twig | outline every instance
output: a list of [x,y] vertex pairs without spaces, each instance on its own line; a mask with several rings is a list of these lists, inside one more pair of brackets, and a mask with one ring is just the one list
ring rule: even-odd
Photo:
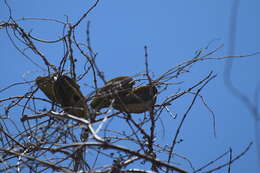
[[100,0],[96,0],[96,2],[92,5],[93,6],[89,8],[85,14],[83,14],[83,16],[71,27],[73,28],[77,27],[86,16],[96,7]]
[[213,169],[207,171],[204,173],[211,173],[217,170],[219,170],[231,164],[232,164],[245,154],[251,147],[253,143],[254,142],[250,142],[250,143],[246,148],[245,150],[235,157],[233,157],[233,159],[224,164],[221,165]]
[[[203,85],[198,89],[190,105],[183,116],[183,118],[182,118],[180,123],[177,129],[176,134],[172,142],[168,158],[168,163],[169,163],[172,157],[174,147],[176,143],[178,135],[179,135],[180,131],[185,120],[187,116],[194,104],[197,97],[200,92],[207,84],[207,83],[216,77],[216,75],[211,76],[212,74],[212,72],[210,72],[210,74],[204,79],[205,81]],[[167,172],[169,171],[168,169]]]
[[151,162],[153,163],[153,162],[161,166],[168,168],[168,169],[177,171],[180,173],[187,173],[187,171],[185,171],[172,165],[153,158],[154,157],[148,156],[150,155],[142,154],[140,153],[118,145],[114,145],[106,142],[99,143],[101,142],[87,142],[83,143],[76,143],[62,146],[62,147],[57,148],[57,150],[61,150],[61,149],[73,147],[78,146],[98,147],[109,148],[109,149],[113,149],[125,152],[132,155],[136,156]]

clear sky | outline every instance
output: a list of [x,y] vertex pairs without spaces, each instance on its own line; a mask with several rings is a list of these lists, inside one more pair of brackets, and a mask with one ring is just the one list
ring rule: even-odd
[[[168,69],[181,63],[193,57],[198,49],[205,47],[213,40],[217,40],[211,46],[212,50],[222,43],[225,47],[215,55],[220,56],[228,55],[229,19],[231,6],[233,1],[221,0],[166,0],[162,1],[154,0],[116,0],[108,1],[102,0],[88,18],[91,22],[91,35],[93,48],[98,52],[97,63],[105,73],[107,79],[122,75],[132,75],[144,71],[144,45],[148,46],[150,69],[156,77]],[[225,61],[208,61],[199,63],[192,67],[191,72],[186,74],[180,81],[186,80],[183,86],[170,87],[169,93],[174,93],[180,88],[189,86],[206,75],[212,70],[218,75],[201,93],[204,97],[207,103],[215,113],[216,119],[217,139],[213,135],[211,115],[198,99],[196,104],[184,125],[181,137],[184,141],[177,148],[176,152],[189,158],[197,168],[207,163],[226,151],[231,147],[235,155],[243,151],[248,144],[253,141],[253,146],[246,155],[232,165],[232,172],[237,173],[249,172],[254,173],[260,172],[259,161],[257,157],[257,149],[255,141],[254,119],[244,105],[231,94],[224,84],[223,75]],[[14,18],[30,17],[51,18],[66,21],[66,16],[70,22],[75,22],[90,6],[94,1],[47,0],[41,1],[31,0],[23,1],[9,0]],[[260,1],[256,0],[240,1],[237,26],[235,54],[240,55],[260,51],[260,24],[259,20],[260,14]],[[16,81],[23,81],[24,75],[29,74],[24,78],[33,79],[38,75],[44,74],[40,69],[28,61],[15,50],[8,39],[4,30],[0,30],[1,74],[0,89]],[[235,85],[254,102],[256,89],[259,84],[259,73],[260,55],[247,58],[235,60],[232,72],[232,78]],[[28,21],[21,24],[35,36],[49,40],[57,39],[62,33],[62,26],[53,23],[34,21]],[[63,50],[55,46],[51,47],[42,45],[46,56],[52,59],[53,63],[58,62],[58,58],[62,57]],[[184,102],[191,99],[184,99],[169,108],[182,116],[190,102]],[[2,0],[0,4],[0,20],[8,20],[8,11]],[[23,93],[21,89],[16,88],[0,94],[0,98]],[[87,22],[85,20],[76,34],[84,35]],[[173,126],[172,128],[166,129],[166,133],[170,134],[177,128]],[[167,135],[161,139],[167,141]],[[83,37],[79,39],[83,41],[87,38]],[[219,172],[227,172],[225,169]],[[30,73],[34,72],[35,76]],[[176,124],[172,122],[164,122]],[[258,136],[260,131],[257,131]]]

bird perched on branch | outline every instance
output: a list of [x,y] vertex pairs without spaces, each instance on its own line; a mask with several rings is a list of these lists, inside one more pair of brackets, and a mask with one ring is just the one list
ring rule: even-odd
[[50,100],[56,103],[59,103],[56,99],[54,91],[54,77],[52,76],[40,76],[36,78],[36,83],[38,87]]
[[101,93],[103,91],[107,92],[105,91],[114,90],[118,90],[119,92],[123,92],[128,89],[131,89],[133,86],[135,82],[134,82],[133,78],[132,78],[128,76],[120,76],[115,78],[114,78],[106,82],[106,84],[100,89]]
[[54,83],[54,89],[55,97],[61,105],[61,106],[65,112],[67,112],[78,117],[81,117],[89,119],[89,113],[87,105],[85,102],[85,98],[81,92],[80,89],[79,85],[77,84],[75,80],[72,79],[67,76],[63,75],[59,76],[58,76],[57,80]]
[[156,97],[157,91],[156,87],[152,85],[146,85],[144,86],[136,87],[132,89],[129,93],[117,99],[115,99],[115,101],[112,106],[113,106],[113,108],[118,110],[122,112],[133,113],[142,113],[151,110],[152,106],[154,105],[156,101]]
[[132,77],[126,76],[120,76],[110,80],[101,88],[97,90],[97,92],[93,98],[90,106],[96,110],[100,110],[102,108],[109,107],[115,98],[125,95],[130,91],[131,91],[133,86],[135,82]]
[[150,110],[154,104],[156,100],[156,95],[157,91],[156,87],[152,85],[148,85],[136,87],[133,88],[134,83],[135,84],[134,80],[130,77],[126,76],[121,76],[108,81],[102,88],[101,87],[93,98],[91,104],[92,108],[99,110],[102,108],[105,108],[111,106],[115,109],[116,109],[123,112],[134,113],[142,113]]

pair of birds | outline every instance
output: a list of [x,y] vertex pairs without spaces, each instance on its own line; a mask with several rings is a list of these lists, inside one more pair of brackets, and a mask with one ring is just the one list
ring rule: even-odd
[[[97,90],[96,93],[92,99],[91,106],[94,110],[98,111],[103,108],[111,107],[122,112],[133,113],[142,113],[150,110],[154,104],[156,100],[156,96],[157,90],[154,85],[149,85],[134,87],[135,82],[133,78],[126,76],[121,76],[108,81],[103,87],[102,87]],[[86,100],[84,96],[80,90],[80,86],[76,82],[74,79],[72,79],[65,75],[61,75],[57,77],[51,76],[41,76],[37,77],[36,82],[37,86],[43,91],[46,96],[56,104],[60,104],[64,111],[79,117],[87,118],[87,119],[91,118]]]

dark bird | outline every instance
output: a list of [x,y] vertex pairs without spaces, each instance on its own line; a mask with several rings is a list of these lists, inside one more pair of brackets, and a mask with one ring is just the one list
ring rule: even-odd
[[157,91],[156,87],[152,85],[146,85],[144,86],[136,87],[132,89],[129,93],[123,96],[116,98],[112,106],[113,106],[113,108],[118,110],[122,112],[133,113],[142,113],[151,110],[152,106],[154,105],[156,101],[156,97]]
[[89,119],[89,113],[87,105],[85,102],[85,98],[81,92],[80,89],[79,85],[77,84],[75,80],[72,79],[67,76],[63,75],[59,76],[58,76],[57,80],[54,83],[54,91],[56,100],[60,103],[64,111],[75,116],[84,118]]
[[132,78],[128,76],[120,76],[107,81],[106,83],[103,87],[97,90],[97,92],[93,98],[90,106],[96,110],[100,110],[102,108],[109,107],[115,98],[125,95],[131,91],[133,86],[135,82],[134,82],[133,78]]
[[36,83],[39,89],[52,101],[56,103],[58,103],[55,97],[54,88],[53,89],[54,85],[54,77],[52,76],[40,76],[36,78]]

